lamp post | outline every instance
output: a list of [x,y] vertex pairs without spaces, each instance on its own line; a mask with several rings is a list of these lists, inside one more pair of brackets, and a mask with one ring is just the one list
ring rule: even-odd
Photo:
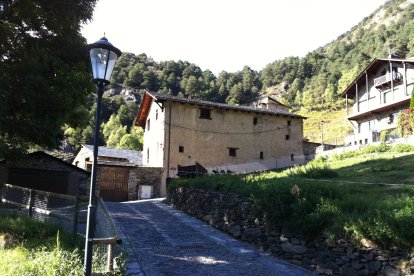
[[94,81],[97,85],[97,104],[95,125],[94,134],[94,142],[93,159],[91,181],[90,185],[88,210],[86,232],[85,250],[84,271],[84,275],[91,276],[92,266],[92,252],[93,240],[95,232],[96,216],[96,197],[95,193],[96,187],[96,174],[98,150],[98,142],[100,129],[101,106],[103,91],[104,93],[104,87],[110,83],[110,79],[117,57],[121,55],[121,51],[108,42],[107,38],[103,37],[97,42],[88,45],[90,55]]

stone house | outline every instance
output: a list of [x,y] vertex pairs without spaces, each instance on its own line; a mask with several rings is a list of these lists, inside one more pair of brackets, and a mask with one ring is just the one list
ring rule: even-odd
[[[201,172],[216,173],[232,172],[241,173],[287,167],[305,162],[303,150],[303,121],[304,117],[279,109],[266,109],[248,106],[232,106],[224,104],[198,100],[187,99],[146,92],[143,97],[135,122],[144,129],[143,167],[158,167],[163,169],[163,174],[160,194],[165,195],[166,179],[173,178],[188,172],[188,167],[193,168],[193,173]],[[270,104],[270,108],[275,106]]]
[[[121,201],[134,200],[142,198],[148,198],[156,196],[160,180],[160,169],[142,168],[142,152],[133,150],[115,149],[104,147],[99,147],[98,152],[97,179],[96,194],[107,201]],[[91,172],[93,159],[93,145],[82,145],[72,164]]]
[[[403,110],[409,108],[410,97],[414,86],[414,59],[399,59],[391,56],[390,58],[374,59],[355,79],[343,92],[342,95],[346,100],[346,108],[347,118],[352,124],[354,129],[353,134],[345,137],[345,145],[364,145],[380,141],[380,135],[382,131],[389,131],[396,128],[398,115]],[[350,107],[350,100],[354,101]]]
[[79,195],[86,194],[90,179],[90,173],[82,169],[44,152],[39,152],[41,151],[28,154],[23,158],[14,162],[6,162],[4,161],[0,163],[0,183],[7,183],[33,189],[57,193],[73,195]]
[[283,104],[277,100],[274,96],[265,95],[261,97],[260,97],[258,101],[254,102],[253,105],[254,107],[259,108],[273,110],[280,110],[288,112],[290,108],[290,107]]

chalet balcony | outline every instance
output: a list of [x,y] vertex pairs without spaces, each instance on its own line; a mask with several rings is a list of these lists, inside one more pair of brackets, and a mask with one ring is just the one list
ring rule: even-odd
[[391,86],[391,81],[395,82],[395,85],[397,85],[401,83],[403,79],[403,75],[401,73],[393,71],[392,73],[387,73],[384,75],[374,79],[374,86],[379,89],[389,89]]

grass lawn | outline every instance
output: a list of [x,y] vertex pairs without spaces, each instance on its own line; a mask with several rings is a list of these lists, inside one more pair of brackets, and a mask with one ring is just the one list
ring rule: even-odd
[[379,154],[380,153],[363,154],[359,156],[342,160],[328,160],[328,164],[338,173],[337,179],[344,180],[362,182],[382,183],[409,184],[414,184],[414,153],[400,153],[387,152]]

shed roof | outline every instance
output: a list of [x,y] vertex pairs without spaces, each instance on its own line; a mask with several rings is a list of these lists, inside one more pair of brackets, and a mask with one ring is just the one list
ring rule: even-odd
[[159,103],[167,102],[168,101],[185,104],[195,105],[203,107],[237,111],[246,112],[251,112],[261,114],[266,114],[270,115],[290,117],[302,119],[307,119],[305,117],[282,110],[271,110],[249,106],[234,106],[225,104],[195,99],[191,99],[165,95],[158,93],[150,92],[146,92],[143,98],[135,121],[137,126],[138,125],[142,127],[146,124],[145,123],[152,101]]
[[[121,159],[124,159],[128,162],[113,161],[107,160],[99,160],[98,162],[99,164],[116,165],[122,166],[123,165],[142,165],[142,151],[131,150],[121,149],[109,148],[101,146],[98,149],[98,157],[105,157]],[[83,145],[81,146],[93,152],[93,145]],[[127,162],[132,163],[133,164],[127,164],[129,163]]]

